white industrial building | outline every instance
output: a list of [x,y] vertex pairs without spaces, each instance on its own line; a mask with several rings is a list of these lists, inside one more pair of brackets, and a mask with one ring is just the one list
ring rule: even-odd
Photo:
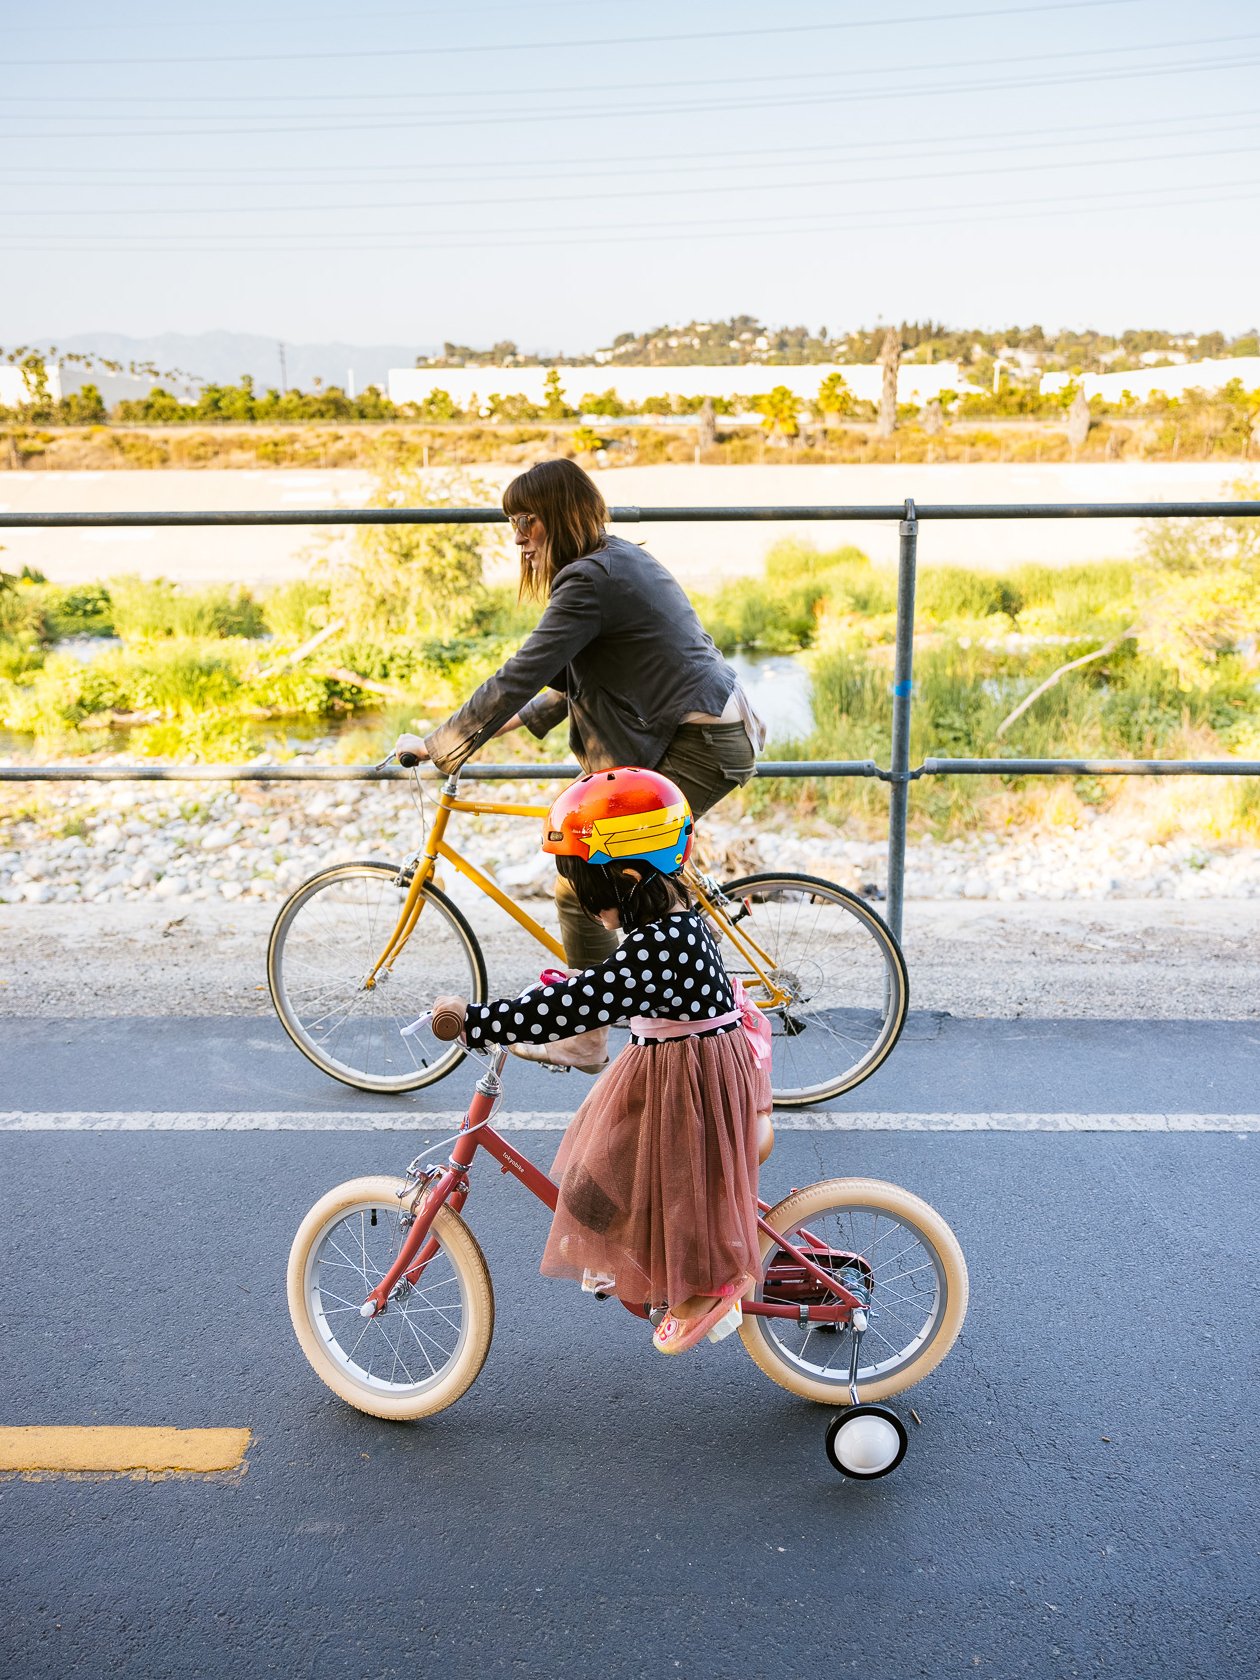
[[[12,409],[28,405],[32,402],[32,394],[22,367],[0,362],[0,407]],[[62,394],[60,365],[51,363],[45,369],[48,396],[55,401],[60,400]]]
[[1101,374],[1046,373],[1041,380],[1042,393],[1056,392],[1075,379],[1082,385],[1087,397],[1101,396],[1107,402],[1119,402],[1126,392],[1141,402],[1157,391],[1173,397],[1192,389],[1215,391],[1237,378],[1247,390],[1260,389],[1260,356],[1200,360],[1175,365]]
[[[580,407],[584,397],[601,395],[611,389],[627,406],[660,396],[741,398],[751,400],[785,385],[805,404],[814,402],[822,382],[832,373],[839,373],[856,398],[878,402],[882,385],[882,368],[877,364],[848,364],[704,366],[626,366],[594,364],[558,367],[561,388],[570,407]],[[520,396],[540,406],[545,400],[544,384],[551,368],[481,366],[398,369],[389,372],[389,398],[398,406],[423,403],[434,391],[444,391],[463,410],[475,400],[484,405],[491,396]],[[946,389],[961,391],[969,384],[964,370],[953,363],[923,364],[902,363],[899,371],[898,396],[901,402],[926,403]]]

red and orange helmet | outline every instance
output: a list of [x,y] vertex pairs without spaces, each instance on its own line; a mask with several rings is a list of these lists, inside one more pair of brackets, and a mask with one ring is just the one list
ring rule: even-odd
[[647,862],[666,875],[681,869],[691,852],[694,825],[691,810],[681,789],[667,777],[654,771],[631,766],[591,773],[568,786],[553,803],[544,824],[543,851],[554,855],[577,857],[599,866],[622,861]]

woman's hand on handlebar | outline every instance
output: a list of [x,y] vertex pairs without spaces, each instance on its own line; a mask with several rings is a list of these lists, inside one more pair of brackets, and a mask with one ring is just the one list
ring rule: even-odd
[[410,768],[429,759],[429,754],[423,738],[415,734],[403,733],[398,737],[393,750],[399,764],[405,768]]

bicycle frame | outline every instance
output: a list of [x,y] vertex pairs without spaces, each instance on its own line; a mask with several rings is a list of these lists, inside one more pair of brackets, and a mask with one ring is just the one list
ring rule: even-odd
[[[365,979],[365,989],[373,989],[378,973],[391,970],[413,932],[423,908],[425,886],[434,880],[439,859],[449,864],[501,908],[559,962],[567,961],[561,943],[504,892],[497,883],[445,840],[446,831],[452,812],[544,819],[550,807],[458,798],[458,771],[444,780],[425,846],[416,857],[408,891],[390,938]],[[718,931],[730,941],[757,978],[748,982],[751,994],[764,990],[764,997],[754,996],[758,1006],[767,1011],[787,1004],[790,994],[775,981],[773,958],[749,935],[742,932],[715,901],[696,870],[688,869],[687,883],[698,903]]]
[[[500,1047],[490,1052],[487,1071],[478,1082],[445,1170],[420,1176],[413,1191],[402,1192],[404,1201],[410,1195],[409,1213],[412,1220],[397,1258],[378,1285],[368,1295],[360,1311],[368,1319],[385,1310],[391,1294],[403,1279],[413,1286],[437,1251],[437,1241],[429,1236],[440,1207],[448,1205],[459,1214],[470,1193],[469,1172],[480,1148],[554,1213],[560,1187],[488,1125],[502,1093],[501,1073],[508,1053]],[[770,1225],[765,1217],[771,1205],[759,1199],[757,1225],[811,1280],[825,1288],[836,1304],[744,1301],[742,1311],[752,1316],[787,1318],[809,1323],[844,1324],[867,1304]],[[641,1306],[622,1301],[626,1308],[640,1318],[648,1316],[648,1303]]]

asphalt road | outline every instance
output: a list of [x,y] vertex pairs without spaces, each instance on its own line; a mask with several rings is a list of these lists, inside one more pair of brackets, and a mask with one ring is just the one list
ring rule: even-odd
[[[1250,1113],[1260,1109],[1260,1022],[979,1019],[913,1012],[892,1057],[856,1091],[825,1105],[830,1109],[960,1112],[1002,1110],[1069,1111],[1084,1115],[1120,1112]],[[253,1110],[427,1115],[464,1108],[475,1076],[471,1063],[431,1088],[401,1097],[376,1097],[338,1085],[304,1059],[272,1018],[85,1018],[72,1020],[0,1019],[0,1111]],[[587,1088],[585,1075],[555,1075],[513,1059],[507,1085],[509,1110],[572,1112]]]
[[[961,1341],[941,1368],[901,1403],[917,1410],[907,1461],[888,1481],[860,1487],[837,1478],[822,1453],[826,1413],[773,1387],[732,1340],[671,1362],[652,1353],[640,1322],[536,1274],[546,1215],[514,1182],[483,1170],[467,1212],[493,1270],[499,1317],[481,1378],[449,1412],[419,1425],[388,1425],[353,1412],[319,1386],[293,1339],[282,1298],[285,1256],[302,1212],[334,1182],[406,1163],[410,1136],[349,1131],[32,1131],[0,1133],[4,1423],[247,1425],[254,1434],[243,1477],[0,1481],[0,1658],[5,1676],[456,1675],[724,1680],[849,1674],[873,1680],[969,1675],[1166,1680],[1253,1675],[1259,1654],[1251,1402],[1257,1375],[1253,1130],[1093,1132],[1091,1114],[1255,1111],[1255,1044],[1233,1024],[925,1022],[849,1105],[868,1109],[1079,1110],[1081,1132],[785,1131],[764,1178],[767,1195],[837,1172],[889,1178],[925,1195],[955,1226],[971,1268],[972,1306]],[[261,1023],[3,1022],[3,1108],[30,1113],[142,1108],[364,1111],[374,1101],[324,1082],[296,1056],[251,1047]],[[533,1108],[577,1100],[576,1080],[534,1075]],[[418,1103],[430,1113],[466,1095],[465,1079]],[[517,1140],[545,1163],[555,1135]]]

